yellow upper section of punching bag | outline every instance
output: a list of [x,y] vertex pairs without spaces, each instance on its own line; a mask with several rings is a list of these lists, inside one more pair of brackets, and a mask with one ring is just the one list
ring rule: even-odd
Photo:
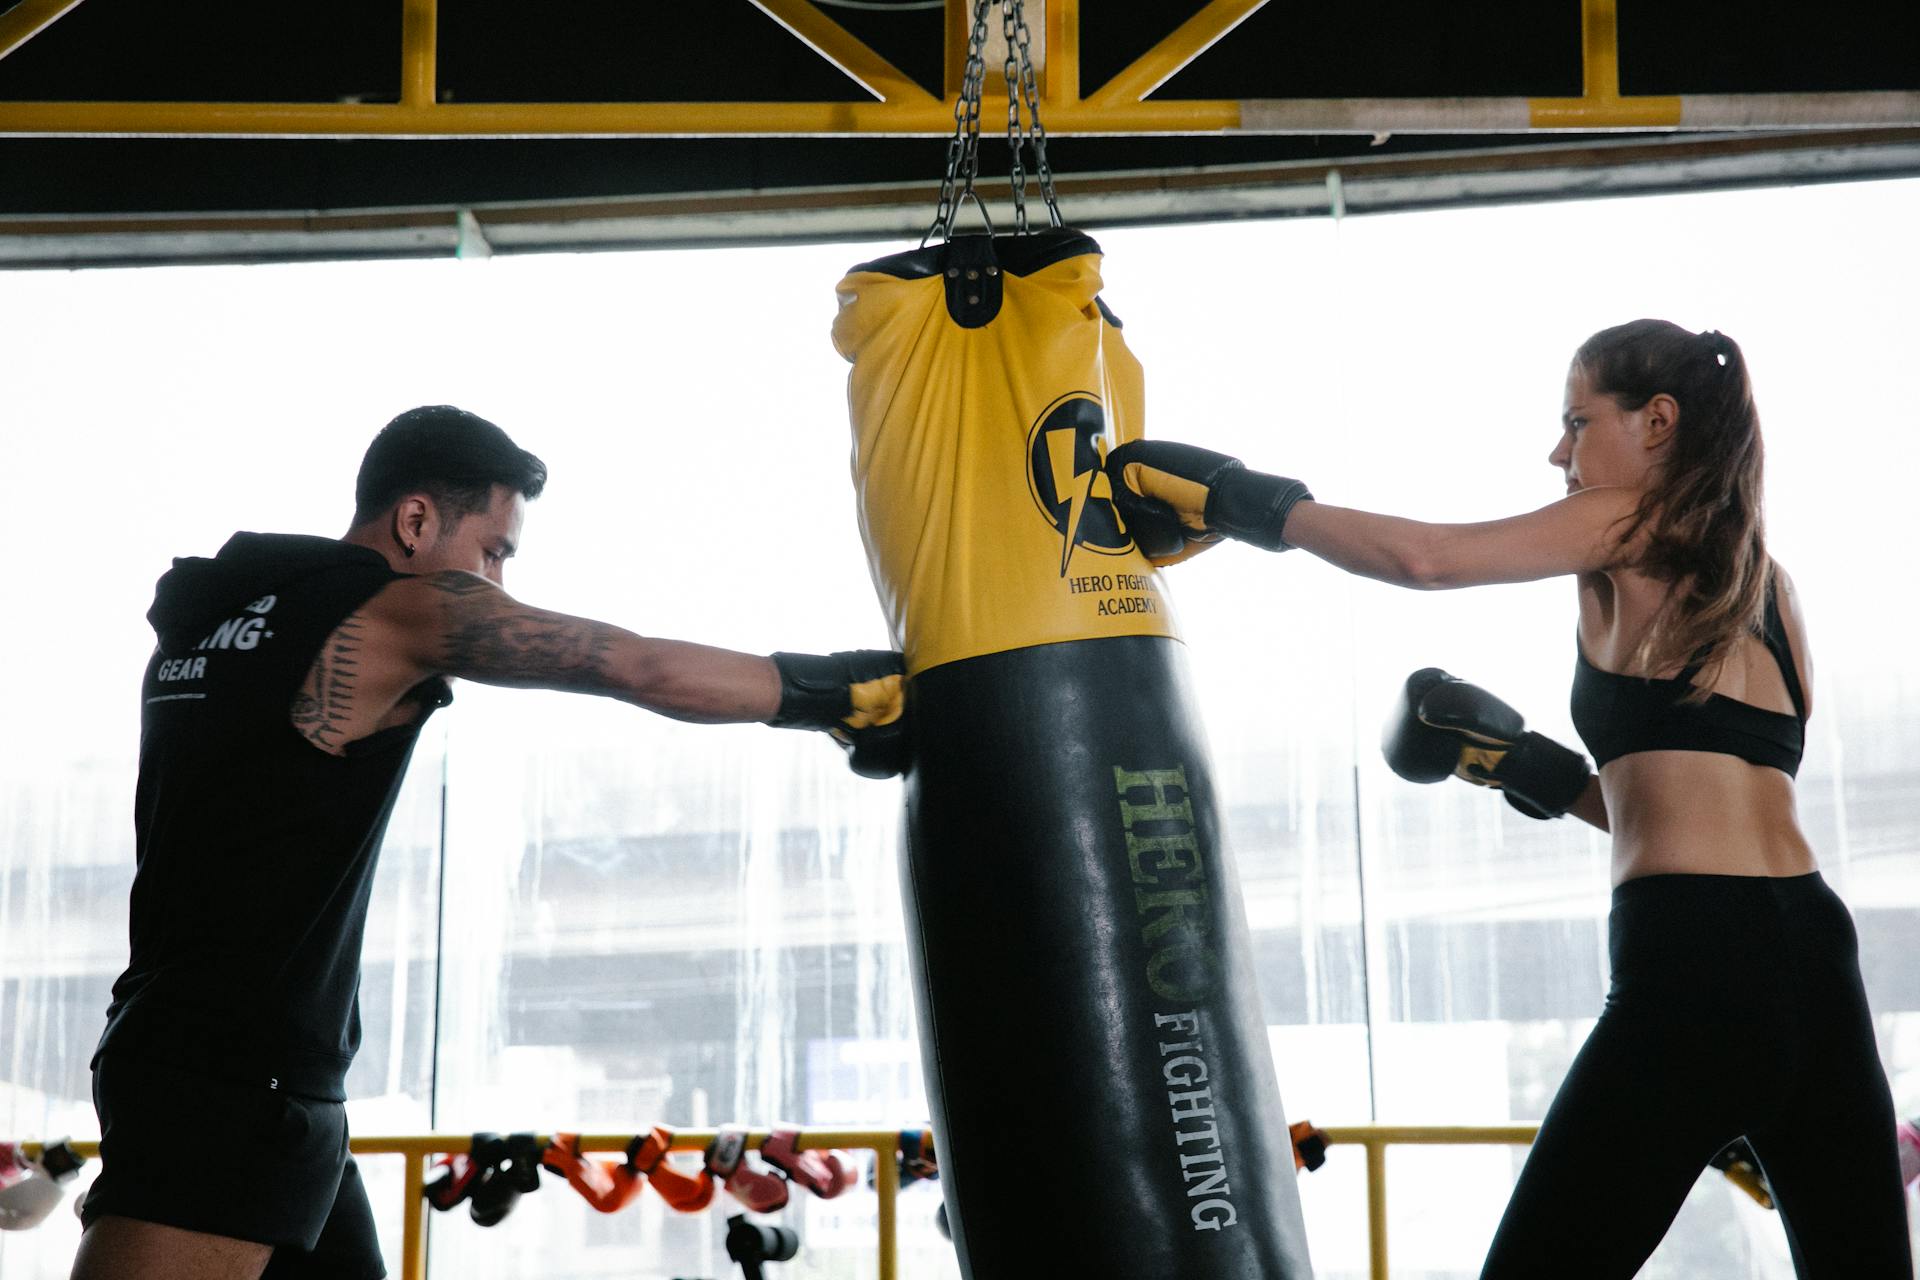
[[[951,252],[962,240],[853,269],[839,284],[834,346],[850,361],[849,403],[854,439],[852,470],[872,576],[910,674],[974,656],[1049,643],[1124,635],[1176,636],[1158,573],[1133,545],[1115,509],[1102,464],[1107,450],[1142,434],[1145,389],[1141,367],[1096,299],[1101,287],[1099,248],[1080,232],[1053,232],[997,240],[999,264],[979,267],[972,286]],[[948,289],[989,288],[997,274],[1001,295],[999,310],[981,327],[963,327],[949,310]]]

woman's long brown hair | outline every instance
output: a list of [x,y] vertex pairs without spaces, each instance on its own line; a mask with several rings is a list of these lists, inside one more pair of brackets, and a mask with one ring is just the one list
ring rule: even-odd
[[[1703,657],[1709,673],[1725,660],[1742,631],[1758,631],[1762,623],[1769,567],[1762,525],[1763,446],[1747,366],[1736,342],[1715,330],[1697,334],[1664,320],[1642,319],[1599,331],[1578,348],[1573,362],[1595,389],[1629,412],[1642,408],[1657,394],[1669,394],[1680,408],[1675,431],[1654,479],[1623,534],[1623,541],[1640,540],[1635,567],[1671,584],[1669,595],[1634,652],[1631,670],[1646,676]],[[1690,700],[1705,699],[1710,676]]]

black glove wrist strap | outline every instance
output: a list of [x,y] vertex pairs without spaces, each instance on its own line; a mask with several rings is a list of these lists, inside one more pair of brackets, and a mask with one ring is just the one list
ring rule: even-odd
[[[1546,736],[1530,730],[1524,732],[1507,752],[1491,775],[1512,798],[1517,797],[1543,817],[1558,818],[1568,812],[1585,790],[1592,776],[1584,756]],[[1528,808],[1516,805],[1524,813]]]
[[845,663],[834,656],[777,652],[771,655],[781,677],[781,700],[779,710],[767,723],[772,727],[822,729],[838,727],[852,710],[852,697]]

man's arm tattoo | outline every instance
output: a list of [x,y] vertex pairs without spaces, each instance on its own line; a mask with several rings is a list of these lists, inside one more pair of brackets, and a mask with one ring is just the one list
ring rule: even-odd
[[443,630],[439,667],[448,674],[494,683],[537,686],[595,693],[614,693],[608,657],[622,631],[607,624],[519,605],[483,579],[467,574],[440,574],[429,581],[448,596],[442,606]]
[[340,624],[313,663],[307,679],[291,705],[291,720],[296,730],[321,749],[337,755],[343,752],[356,689],[364,620],[357,612]]

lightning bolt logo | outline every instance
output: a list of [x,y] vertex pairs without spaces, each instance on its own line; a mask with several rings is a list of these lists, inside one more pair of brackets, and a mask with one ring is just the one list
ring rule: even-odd
[[1059,428],[1047,432],[1045,437],[1056,495],[1066,496],[1069,504],[1069,512],[1064,530],[1060,572],[1065,577],[1089,499],[1100,498],[1110,502],[1112,496],[1110,482],[1104,471],[1104,441],[1095,442],[1096,464],[1092,469],[1080,470],[1077,455],[1080,440],[1077,432],[1071,428]]
[[1056,399],[1039,417],[1029,438],[1029,487],[1041,512],[1062,537],[1059,573],[1065,578],[1076,547],[1111,556],[1125,552],[1132,545],[1112,501],[1111,485],[1103,469],[1106,447],[1105,417],[1099,400],[1088,392],[1074,392]]

